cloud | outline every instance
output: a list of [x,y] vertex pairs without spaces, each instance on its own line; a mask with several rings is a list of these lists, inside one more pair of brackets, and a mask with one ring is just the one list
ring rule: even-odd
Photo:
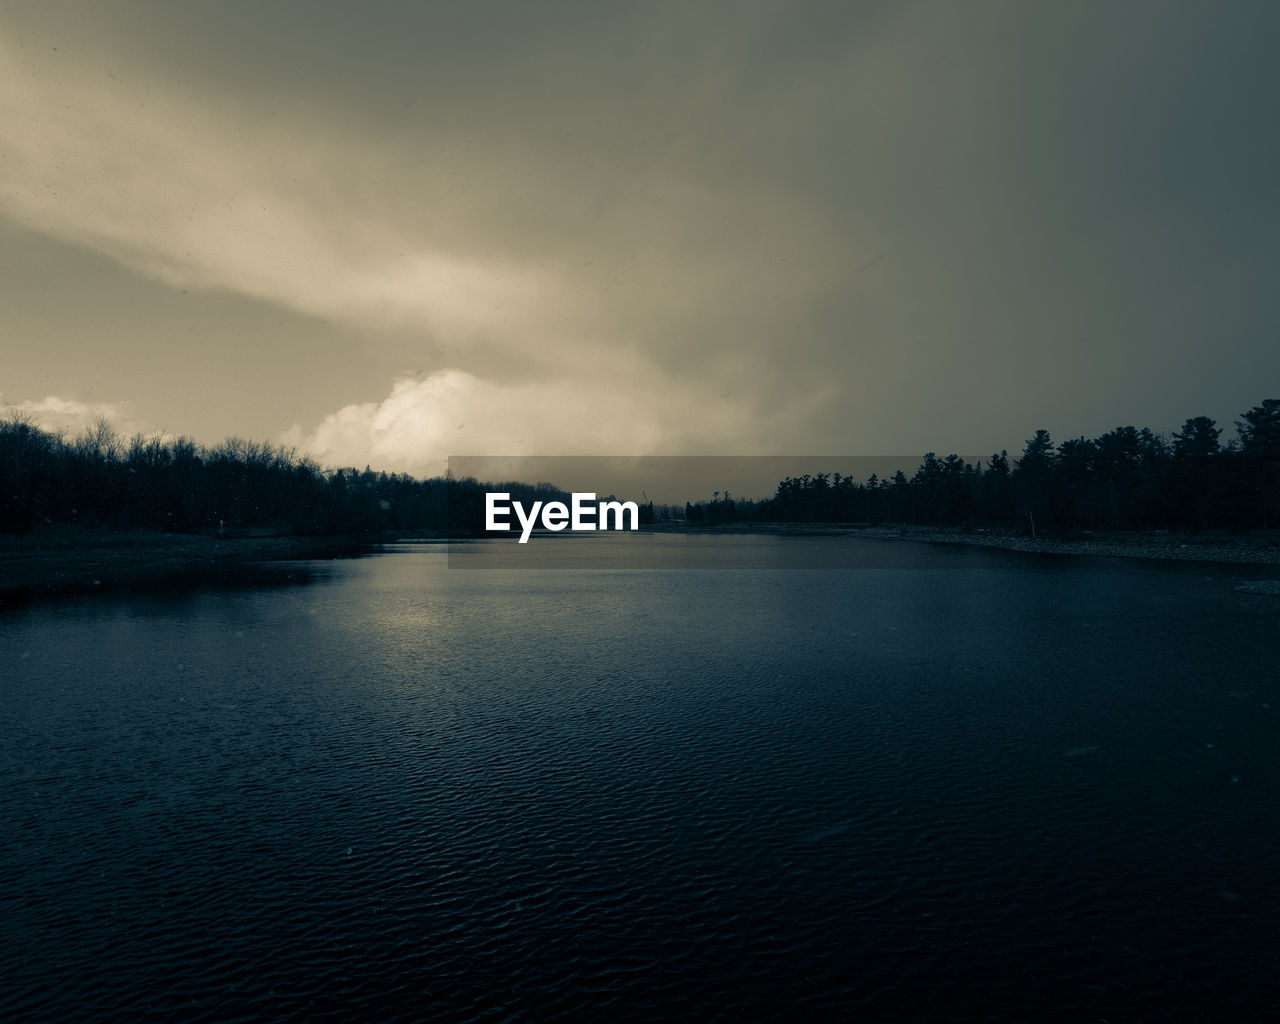
[[[375,469],[425,476],[442,474],[449,456],[468,455],[504,456],[610,454],[642,455],[698,449],[746,454],[766,445],[772,424],[755,416],[747,405],[728,396],[707,401],[679,387],[634,389],[626,399],[614,392],[593,390],[585,383],[564,380],[505,383],[483,379],[456,368],[420,376],[400,378],[382,401],[345,405],[308,431],[296,424],[279,439],[331,467],[372,465]],[[694,402],[700,403],[697,417],[689,415]]]
[[9,405],[9,412],[28,419],[40,429],[72,439],[92,426],[99,420],[105,420],[120,436],[127,437],[140,433],[148,433],[151,429],[149,425],[134,417],[125,407],[130,403],[85,402],[51,395],[41,400],[27,400]]
[[[620,291],[655,313],[673,306],[667,241],[696,231],[714,192],[646,169],[620,170],[603,181],[549,152],[500,139],[468,140],[441,159],[413,139],[388,139],[375,128],[336,130],[320,111],[302,103],[285,109],[225,109],[212,97],[157,89],[143,76],[132,78],[91,62],[59,67],[56,76],[0,38],[0,137],[7,158],[0,164],[0,206],[20,225],[85,245],[174,288],[233,291],[319,317],[334,317],[372,330],[422,330],[455,344],[525,349],[535,337],[545,363],[637,322],[618,306]],[[580,258],[584,228],[612,250],[599,264]],[[758,221],[784,231],[782,219],[758,202]],[[581,206],[582,191],[613,194]],[[620,254],[611,243],[627,235],[630,254]],[[575,222],[586,211],[593,224]]]
[[[496,388],[521,400],[530,419],[549,418],[541,444],[561,449],[573,433],[555,422],[562,409],[587,405],[577,424],[632,403],[665,410],[685,427],[661,429],[663,438],[722,438],[725,407],[808,406],[766,392],[767,353],[792,310],[835,265],[812,255],[824,229],[797,203],[742,179],[712,185],[677,160],[651,156],[628,164],[605,152],[601,167],[585,166],[577,153],[504,132],[460,139],[441,117],[432,142],[387,136],[385,125],[341,132],[310,104],[242,109],[204,93],[153,89],[146,77],[93,58],[51,69],[0,43],[0,138],[12,158],[0,163],[0,207],[23,226],[80,243],[175,289],[234,292],[356,328],[373,348],[424,351],[409,358],[473,375],[469,401],[486,403]],[[802,290],[781,273],[789,257],[810,279]],[[348,442],[337,447],[355,461],[375,461],[386,453],[384,445],[359,457]],[[485,436],[500,451],[524,435]],[[355,438],[354,429],[335,425],[325,435]],[[599,136],[601,151],[617,146],[618,138]],[[645,444],[657,427],[638,431]]]
[[17,223],[84,244],[175,288],[222,289],[274,302],[305,313],[367,324],[413,324],[469,337],[494,321],[495,310],[518,316],[552,290],[533,268],[469,254],[448,239],[424,237],[373,204],[333,191],[338,183],[359,180],[359,141],[329,142],[329,148],[278,133],[271,119],[260,114],[232,124],[208,102],[164,97],[143,83],[104,82],[95,68],[72,68],[56,78],[34,72],[14,49],[0,41],[0,135],[7,157],[0,165],[0,202]]
[[[580,407],[576,430],[621,407],[666,444],[728,444],[750,435],[764,445],[863,451],[1012,445],[1038,422],[1065,433],[1105,430],[1120,417],[1175,424],[1200,402],[1252,402],[1253,382],[1275,366],[1275,293],[1258,269],[1276,263],[1275,133],[1264,131],[1274,5],[1245,5],[1236,19],[1139,4],[1101,17],[1091,6],[816,5],[736,4],[731,19],[715,8],[668,4],[545,7],[496,19],[472,5],[268,5],[230,2],[171,14],[172,4],[104,3],[71,16],[45,4],[17,4],[0,45],[0,208],[15,224],[91,249],[174,289],[204,290],[202,315],[221,326],[215,300],[225,292],[341,326],[342,340],[306,365],[306,379],[326,391],[246,372],[224,396],[227,433],[268,407],[306,436],[361,465],[395,432],[362,411],[396,404],[378,393],[400,366],[425,366],[441,388],[448,367],[473,381],[430,401],[487,410],[515,433],[473,439],[506,451],[532,432],[539,450],[576,440],[557,418]],[[538,431],[502,417],[501,401],[520,403]],[[156,383],[136,397],[172,420]],[[251,359],[255,340],[235,339],[227,358]],[[347,397],[365,400],[316,420]]]

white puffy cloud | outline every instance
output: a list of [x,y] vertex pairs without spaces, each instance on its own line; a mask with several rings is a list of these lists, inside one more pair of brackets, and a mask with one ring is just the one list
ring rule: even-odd
[[742,453],[759,450],[770,424],[753,417],[746,405],[729,397],[698,401],[698,416],[688,414],[693,400],[688,390],[675,385],[663,389],[630,387],[623,392],[593,390],[588,383],[570,379],[511,383],[483,379],[460,369],[447,369],[426,375],[399,378],[382,401],[345,405],[308,431],[296,423],[280,440],[331,467],[371,465],[378,469],[425,476],[443,473],[448,456],[469,455],[502,456],[612,454],[642,455],[699,448]]
[[138,419],[126,409],[129,403],[88,402],[51,395],[39,400],[26,400],[10,405],[7,411],[27,420],[46,432],[62,435],[70,441],[100,420],[104,420],[120,435],[126,437],[149,431],[149,425]]

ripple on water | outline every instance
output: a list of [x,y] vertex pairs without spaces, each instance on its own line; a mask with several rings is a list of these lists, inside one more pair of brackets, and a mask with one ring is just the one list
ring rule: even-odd
[[1272,726],[1274,634],[1227,586],[1148,566],[1112,572],[1008,568],[854,573],[720,573],[548,574],[529,587],[512,574],[445,572],[417,552],[354,563],[317,585],[290,591],[199,595],[170,604],[51,608],[0,622],[0,659],[19,670],[5,682],[0,805],[12,825],[0,853],[7,885],[0,895],[1,1016],[14,1020],[519,1019],[1102,1019],[1266,1019],[1275,1007],[1266,965],[1277,915],[1277,767]]

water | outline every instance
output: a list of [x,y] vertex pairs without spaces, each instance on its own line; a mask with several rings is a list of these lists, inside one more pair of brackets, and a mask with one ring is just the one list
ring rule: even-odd
[[[315,566],[319,580],[306,586],[63,602],[0,615],[0,878],[0,1017],[9,1020],[747,1020],[752,1019],[1225,1021],[1271,1019],[1277,1007],[1280,883],[1280,600],[1233,592],[1232,567],[1043,558],[969,549],[819,538],[700,537],[657,541],[696,546],[704,565],[735,544],[734,570],[451,570],[437,546]],[[800,545],[863,545],[869,569],[794,571]]]

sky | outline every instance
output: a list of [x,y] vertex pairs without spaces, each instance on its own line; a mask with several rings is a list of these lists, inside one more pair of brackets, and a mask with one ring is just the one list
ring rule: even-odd
[[384,3],[95,0],[95,4],[9,1],[0,7],[0,408],[72,434],[102,415],[126,433],[163,431],[213,443],[230,434],[293,446],[324,464],[435,474],[449,455],[835,455],[1015,451],[1040,427],[1060,440],[1131,424],[1169,432],[1202,413],[1225,425],[1280,389],[1280,134],[1274,127],[1280,84],[1280,6],[1269,2],[677,3]]

